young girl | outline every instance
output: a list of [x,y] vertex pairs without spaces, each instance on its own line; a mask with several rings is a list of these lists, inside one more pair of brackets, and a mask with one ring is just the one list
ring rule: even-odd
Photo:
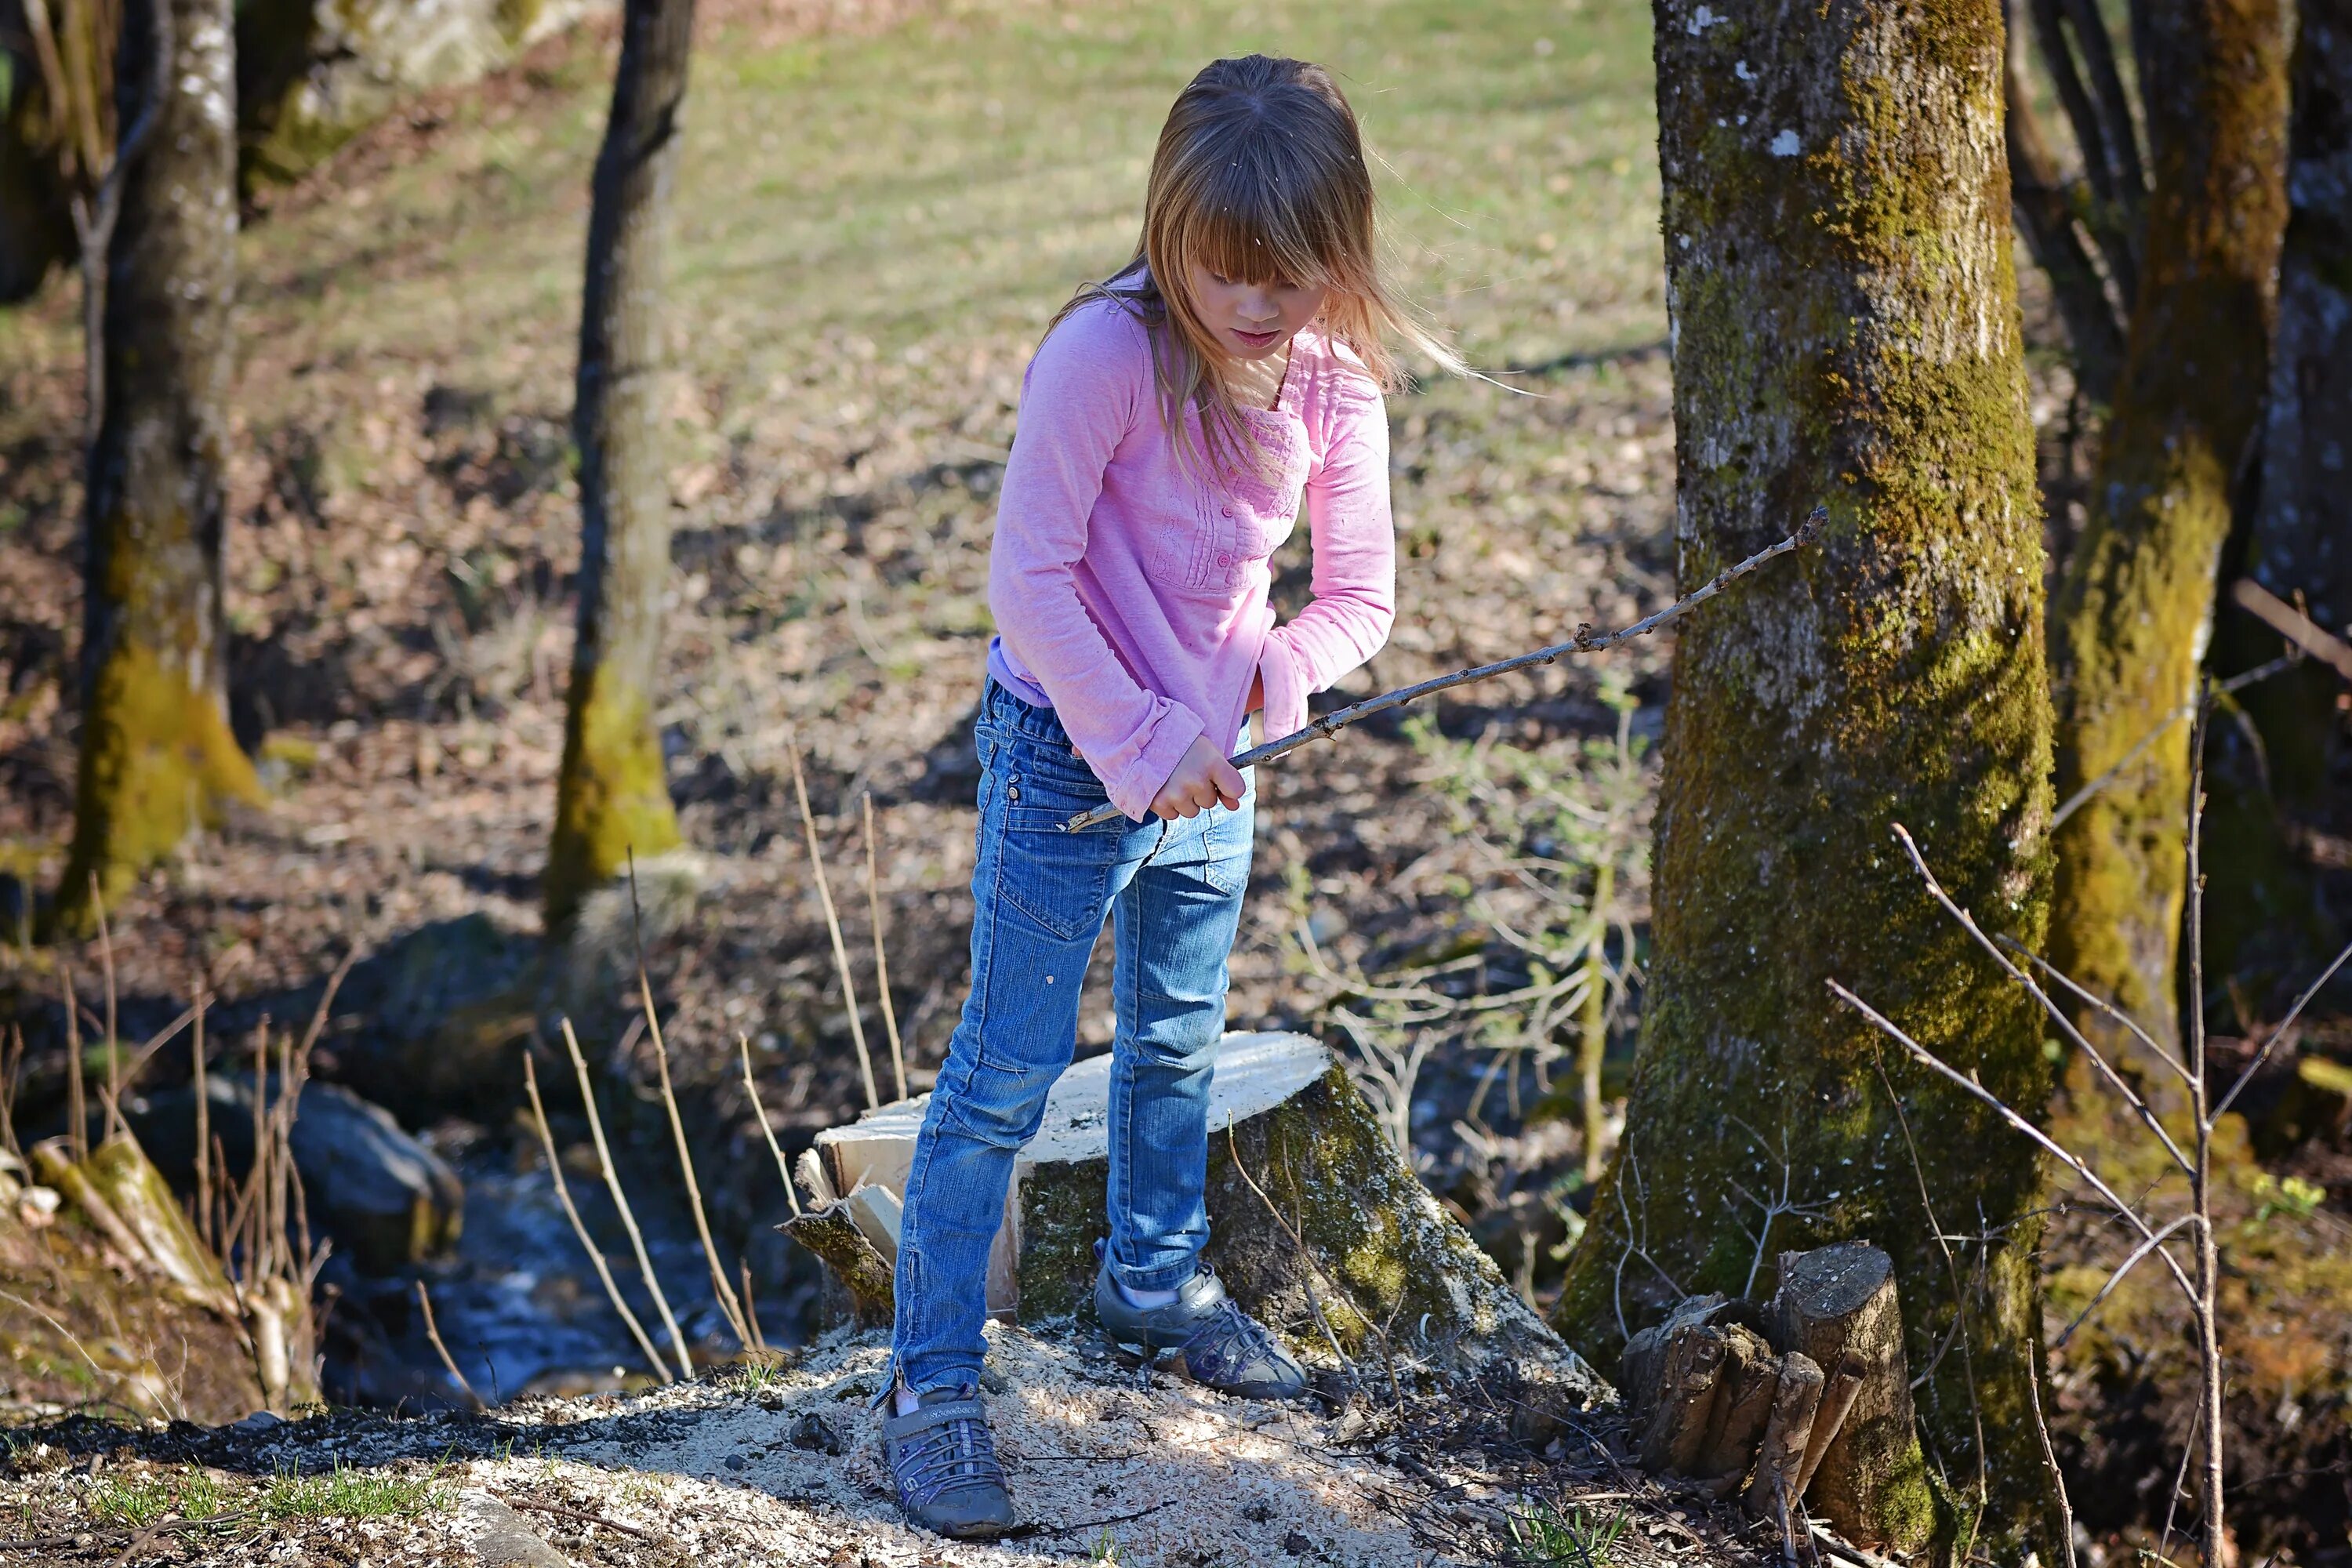
[[[1291,59],[1217,60],[1183,89],[1160,135],[1150,176],[1141,244],[1129,267],[1066,306],[1029,366],[1000,504],[990,575],[996,637],[975,737],[982,766],[971,993],[931,1098],[906,1185],[883,1450],[910,1521],[950,1536],[999,1534],[1014,1518],[976,1388],[983,1354],[984,1270],[1016,1152],[1038,1129],[1048,1089],[1073,1058],[1083,975],[1107,912],[1116,941],[1107,1245],[1099,1242],[1095,1310],[1114,1341],[1181,1352],[1189,1376],[1244,1397],[1288,1398],[1304,1386],[1301,1367],[1202,1268],[1208,1089],[1252,848],[1252,781],[1227,763],[1254,709],[1269,736],[1302,727],[1308,697],[1366,660],[1386,639],[1394,606],[1383,385],[1393,376],[1384,330],[1449,366],[1454,356],[1401,314],[1375,274],[1372,189],[1352,110],[1324,69]],[[1268,604],[1268,557],[1290,532],[1303,493],[1313,551],[1312,604],[1279,626]],[[1124,815],[1075,835],[1060,825],[1108,799]]]

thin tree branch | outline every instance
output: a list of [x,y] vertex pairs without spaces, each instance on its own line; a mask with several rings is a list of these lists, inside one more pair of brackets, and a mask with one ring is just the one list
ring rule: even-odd
[[2073,1043],[2095,1063],[2105,1079],[2155,1134],[2176,1164],[2186,1173],[2192,1169],[2188,1158],[2146,1103],[2056,1006],[2050,997],[2029,975],[2017,968],[1975,922],[1971,915],[1949,898],[1926,863],[1915,842],[1902,825],[1896,823],[1892,829],[1936,901],[1961,925],[2011,978],[2025,986]]
[[836,912],[824,871],[819,839],[809,800],[796,741],[788,746],[793,782],[816,887],[843,987],[846,1012],[868,1110],[877,1108],[880,1102],[851,971]]
[[[2191,716],[2200,700],[2194,698],[2171,710],[2112,766],[2079,788],[2054,810],[2050,826],[2053,832],[2085,803],[2138,759],[2174,725]],[[2218,684],[2213,689],[2216,694],[2228,695],[2293,667],[2300,658],[2290,653]]]
[[2109,1001],[2095,994],[2004,933],[1995,939],[2017,957],[2024,960],[2079,1000],[2129,1032],[2186,1084],[2189,1079],[2186,1067],[2158,1043],[2139,1023]]
[[[2145,1237],[2155,1234],[2145,1219],[2130,1206],[2081,1158],[2060,1144],[1972,1079],[1948,1065],[1833,978],[1826,982],[1831,993],[1863,1015],[1865,1019],[1905,1047],[1917,1060],[1980,1102],[2084,1181],[2117,1215],[2132,1225]],[[2174,1259],[2159,1250],[2158,1254],[2168,1265],[2180,1289],[2193,1304],[2197,1299],[2195,1289]]]
[[606,1260],[593,1242],[573,1203],[544,1110],[530,1055],[524,1052],[526,1085],[534,1121],[559,1201],[575,1235],[587,1254],[608,1297],[658,1378],[666,1384],[675,1381],[668,1366],[618,1289]]
[[2352,945],[2347,945],[2297,998],[2284,1017],[2272,1032],[2253,1058],[2247,1064],[2210,1114],[2215,1121],[2227,1111],[2239,1095],[2266,1061],[2307,1005],[2318,993],[2352,957]]
[[[1240,753],[1228,760],[1236,770],[1271,761],[1377,714],[1432,694],[1532,667],[1552,664],[1566,656],[1600,652],[1668,626],[1733,583],[1780,556],[1815,542],[1827,520],[1826,507],[1817,505],[1799,531],[1723,571],[1707,583],[1646,618],[1617,631],[1597,635],[1584,625],[1570,641],[1440,677],[1377,696],[1316,719],[1299,731]],[[1063,832],[1078,832],[1121,814],[1118,807],[1108,804],[1064,821]]]
[[2238,605],[2304,652],[2326,663],[2347,681],[2352,681],[2352,647],[2318,626],[2298,609],[2277,597],[2251,578],[2241,578],[2231,584],[2229,596]]
[[2115,1268],[2095,1296],[2051,1343],[2051,1349],[2063,1348],[2072,1336],[2138,1264],[2163,1242],[2195,1222],[2194,1214],[2185,1214],[2173,1220],[2143,1241]]

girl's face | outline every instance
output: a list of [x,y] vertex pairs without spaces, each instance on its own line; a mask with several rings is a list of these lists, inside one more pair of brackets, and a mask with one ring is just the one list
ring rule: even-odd
[[1230,279],[1194,261],[1188,268],[1188,287],[1194,310],[1224,351],[1237,360],[1260,360],[1279,351],[1295,333],[1313,321],[1321,310],[1328,291],[1327,287],[1274,283],[1254,283]]

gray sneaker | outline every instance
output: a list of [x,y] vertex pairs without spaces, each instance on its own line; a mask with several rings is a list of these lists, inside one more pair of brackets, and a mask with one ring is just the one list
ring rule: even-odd
[[1289,1399],[1305,1392],[1305,1370],[1262,1325],[1241,1311],[1213,1270],[1203,1264],[1180,1289],[1175,1302],[1150,1309],[1133,1306],[1113,1279],[1106,1258],[1099,1268],[1093,1299],[1097,1315],[1108,1337],[1118,1344],[1141,1346],[1150,1351],[1179,1348],[1186,1375],[1205,1385],[1231,1394],[1258,1399]]
[[976,1385],[967,1384],[923,1393],[919,1408],[908,1415],[887,1415],[882,1426],[882,1455],[893,1477],[898,1502],[910,1522],[943,1536],[962,1539],[998,1537],[1015,1525],[1014,1513]]

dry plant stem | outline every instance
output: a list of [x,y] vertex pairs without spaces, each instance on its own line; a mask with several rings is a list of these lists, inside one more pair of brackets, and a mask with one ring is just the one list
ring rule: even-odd
[[220,1244],[213,1221],[212,1174],[206,1057],[207,1049],[205,1025],[209,994],[199,986],[192,1047],[192,1079],[194,1097],[196,1207],[199,1233],[207,1247],[217,1252]]
[[[1813,542],[1827,520],[1826,507],[1816,506],[1799,531],[1727,568],[1707,583],[1651,616],[1620,630],[1596,636],[1584,625],[1570,641],[1455,672],[1382,694],[1318,718],[1297,731],[1239,753],[1228,760],[1238,770],[1273,760],[1381,712],[1437,692],[1559,660],[1570,655],[1596,653],[1667,627],[1734,582],[1778,557]],[[1061,826],[1066,832],[1077,832],[1120,814],[1118,807],[1107,805],[1071,817]]]
[[2032,1415],[2044,1466],[2060,1510],[2060,1537],[2063,1568],[2078,1568],[2074,1539],[2074,1518],[2062,1468],[2057,1460],[2040,1398],[2041,1373],[2038,1368],[2026,1381]]
[[96,873],[90,875],[92,906],[98,925],[104,1003],[108,1078],[105,1100],[106,1136],[110,1140],[125,1130],[119,1109],[122,1087],[118,1035],[118,994],[110,929]]
[[869,906],[869,920],[875,952],[878,998],[890,1046],[898,1099],[904,1100],[908,1093],[905,1058],[887,974],[886,949],[878,896],[875,824],[870,791],[861,794]]
[[5,1061],[0,1061],[0,1145],[22,1168],[25,1164],[25,1156],[16,1131],[13,1116],[19,1074],[26,1048],[21,1027],[11,1022]]
[[788,748],[797,800],[810,857],[814,880],[821,903],[845,996],[845,1002],[868,1110],[880,1104],[847,955],[824,866],[817,831],[810,804],[796,742]]
[[720,1264],[708,1222],[703,1199],[675,1096],[664,1037],[656,1016],[647,977],[641,960],[638,971],[641,998],[656,1055],[659,1091],[670,1127],[698,1237],[719,1302],[740,1345],[749,1348],[752,1341],[740,1306]]
[[2185,994],[2187,1058],[2195,1122],[2195,1161],[2191,1187],[2201,1403],[2206,1432],[2202,1444],[2205,1558],[2207,1568],[2223,1568],[2228,1542],[2224,1520],[2222,1402],[2223,1382],[2218,1331],[2218,1253],[2211,1212],[2211,1142],[2214,1121],[2207,1076],[2201,956],[2203,882],[2200,847],[2205,748],[2210,708],[2210,685],[2198,709],[2192,740],[2188,830],[2184,847],[2187,906],[2182,942],[2189,967]]
[[473,1408],[478,1412],[488,1407],[459,1369],[439,1332],[425,1283],[421,1278],[415,1283],[415,1290],[428,1340],[446,1371]]
[[637,1265],[677,1355],[680,1377],[691,1377],[692,1364],[688,1347],[651,1264],[641,1232],[625,1194],[606,1142],[583,1055],[567,1017],[560,1020],[560,1027],[573,1066],[603,1176],[631,1243]]
[[751,1335],[751,1347],[763,1356],[770,1352],[757,1316],[751,1277],[747,1258],[739,1257],[739,1270],[744,1312]]
[[2297,998],[2279,1025],[2274,1027],[2262,1047],[2214,1107],[2211,1114],[2214,1120],[2226,1113],[2259,1069],[2263,1067],[2315,995],[2352,957],[2352,945],[2347,945]]
[[533,1115],[534,1127],[540,1139],[556,1194],[575,1236],[590,1259],[606,1294],[657,1377],[667,1384],[675,1381],[669,1368],[619,1290],[604,1257],[592,1239],[571,1196],[537,1084],[534,1063],[527,1051],[524,1056],[526,1088]]
[[2005,934],[1995,939],[2014,956],[2026,962],[2060,988],[2129,1033],[2185,1083],[2187,1069],[2168,1048],[2158,1044],[2137,1022],[2110,1002],[2087,989]]
[[79,1025],[79,998],[72,983],[70,969],[61,963],[58,970],[66,1013],[68,1048],[68,1107],[69,1147],[77,1163],[88,1157],[86,1091],[81,1041]]
[[[2177,1168],[2189,1174],[2191,1162],[2143,1099],[2088,1041],[2038,984],[2009,960],[2004,952],[1948,894],[1927,867],[1921,853],[1903,825],[1895,824],[1893,830],[1913,865],[1926,883],[1932,898],[1990,955],[2011,979],[2027,989],[2074,1046],[2091,1060],[2112,1089],[2120,1095],[2161,1144]],[[2159,1048],[2158,1053],[2189,1080],[2193,1093],[2196,1081],[2186,1067]]]
[[[1284,1216],[1241,1158],[1233,1124],[1229,1120],[1227,1127],[1229,1148],[1235,1168],[1308,1265],[1312,1276],[1321,1277],[1322,1266],[1298,1233]],[[1314,1279],[1306,1279],[1309,1304],[1320,1331],[1351,1384],[1357,1381],[1353,1363],[1339,1344],[1322,1308],[1319,1293],[1314,1289]]]
[[775,1162],[794,1216],[799,1217],[803,1212],[786,1159],[783,1155],[760,1097],[751,1069],[747,1036],[739,1031],[739,1047],[746,1091]]

